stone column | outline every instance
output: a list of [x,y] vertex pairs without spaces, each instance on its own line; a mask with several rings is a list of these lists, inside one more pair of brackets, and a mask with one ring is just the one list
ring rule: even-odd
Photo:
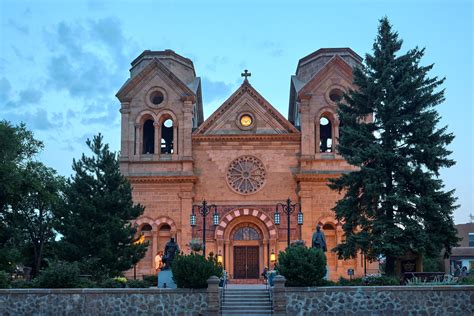
[[229,278],[230,276],[231,271],[231,266],[232,264],[230,260],[230,241],[226,240],[224,242],[225,247],[224,256],[224,268],[227,272]]
[[301,238],[305,241],[307,246],[311,248],[311,244],[312,234],[315,229],[315,222],[318,218],[313,218],[312,201],[313,195],[312,186],[312,182],[300,182],[299,186],[300,186],[299,196],[303,214],[303,225],[301,225]]
[[154,155],[159,155],[160,153],[161,144],[160,133],[160,125],[158,122],[154,122],[153,124],[154,128]]
[[173,154],[172,152],[173,157],[177,157],[178,155],[178,144],[179,146],[178,139],[178,128],[177,123],[173,122]]
[[207,281],[208,286],[207,291],[207,302],[208,304],[207,311],[206,315],[214,315],[216,316],[220,314],[220,305],[219,284],[219,278],[216,276],[211,276]]
[[192,117],[193,119],[193,107],[194,97],[184,97],[183,100],[183,116],[184,116],[181,129],[182,133],[181,138],[183,143],[181,148],[184,150],[180,154],[186,159],[190,159],[192,156],[192,131],[193,125],[192,127],[193,122]]
[[121,121],[121,131],[122,135],[121,140],[121,149],[120,153],[122,158],[128,159],[131,153],[131,149],[133,149],[128,146],[131,144],[131,139],[133,139],[133,137],[130,132],[129,129],[129,119],[131,110],[130,109],[130,103],[128,102],[122,102],[122,107],[121,105],[120,113],[122,114]]
[[138,157],[140,157],[141,151],[141,140],[142,136],[141,129],[141,125],[137,123],[136,125],[135,123],[135,136],[134,140],[135,148],[135,155]]
[[190,218],[194,193],[192,192],[193,188],[193,183],[187,183],[185,184],[181,184],[181,191],[178,195],[181,201],[181,237],[178,243],[182,251],[187,252],[185,245],[189,243],[192,238],[192,228],[190,225]]
[[283,276],[279,275],[278,275],[273,279],[274,285],[272,289],[273,309],[273,315],[276,316],[283,316],[287,315],[286,311],[287,299],[285,293],[285,284],[286,280]]
[[[338,224],[337,223],[335,232],[336,236],[336,245],[339,245],[342,241],[343,232],[342,228],[340,224]],[[343,270],[343,260],[339,259],[339,258],[336,253],[336,274],[341,275],[345,275],[344,271]]]
[[151,274],[155,274],[156,272],[155,262],[155,258],[158,252],[157,248],[158,244],[158,231],[156,229],[152,230],[152,265],[153,273]]
[[310,116],[310,106],[309,102],[310,100],[310,96],[303,98],[301,98],[300,105],[301,130],[301,153],[302,157],[314,156],[315,152],[314,147],[314,123]]

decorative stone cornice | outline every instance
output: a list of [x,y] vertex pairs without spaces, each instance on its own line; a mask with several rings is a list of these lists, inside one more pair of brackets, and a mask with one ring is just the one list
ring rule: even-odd
[[247,141],[245,142],[252,141],[290,141],[299,142],[301,138],[301,134],[245,134],[241,135],[192,135],[192,142],[221,142],[225,141],[230,142]]
[[331,178],[337,178],[341,175],[340,174],[332,173],[305,173],[295,174],[295,178],[298,183],[301,182],[322,182],[320,183],[326,182]]
[[127,179],[132,183],[196,183],[198,179],[198,177],[194,176],[128,176]]

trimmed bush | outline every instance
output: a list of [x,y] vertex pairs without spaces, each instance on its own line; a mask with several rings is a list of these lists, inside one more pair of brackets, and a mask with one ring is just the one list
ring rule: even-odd
[[323,278],[326,272],[326,258],[324,253],[319,249],[311,248],[301,245],[287,247],[284,252],[280,252],[278,258],[278,263],[276,267],[279,273],[286,278],[286,286],[292,286],[296,287],[324,285]]
[[144,281],[150,284],[150,286],[157,286],[157,284],[158,280],[156,275],[143,275],[143,277],[142,277]]
[[460,279],[460,283],[466,285],[474,285],[474,275],[469,275]]
[[217,258],[211,253],[207,260],[204,256],[194,253],[187,255],[180,254],[176,256],[172,264],[172,268],[173,278],[178,288],[207,288],[207,280],[212,276],[222,277],[223,269],[221,265],[217,263]]
[[19,279],[17,280],[13,280],[11,283],[11,288],[33,288],[35,287],[33,282],[32,281],[28,281],[23,279]]
[[366,286],[364,285],[373,286],[387,286],[400,285],[400,281],[397,277],[381,276],[366,276],[368,277],[357,278],[353,278],[352,280],[341,277],[339,280],[337,285],[342,286]]
[[364,282],[363,278],[356,278],[348,279],[341,277],[340,277],[337,283],[338,286],[361,286],[365,285]]
[[9,288],[10,286],[10,276],[7,272],[3,271],[0,271],[0,288]]
[[125,283],[122,279],[116,278],[111,278],[105,280],[100,283],[100,287],[103,288],[125,288],[126,284],[126,280],[125,278]]
[[40,272],[40,274],[35,281],[36,285],[41,288],[75,288],[80,287],[81,282],[79,269],[77,263],[56,262],[51,264],[48,268]]
[[131,279],[133,280],[128,280],[126,284],[126,287],[131,288],[148,288],[150,287],[150,283],[146,282],[148,281],[140,280],[135,280]]

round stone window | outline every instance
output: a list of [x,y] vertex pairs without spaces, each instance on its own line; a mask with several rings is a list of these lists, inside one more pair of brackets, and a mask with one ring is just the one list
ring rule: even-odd
[[231,189],[236,192],[242,194],[251,194],[260,190],[264,185],[266,178],[266,171],[264,165],[258,158],[251,156],[242,156],[232,161],[227,170],[227,182]]
[[150,94],[150,102],[155,105],[158,105],[162,103],[164,99],[164,96],[162,92],[160,91],[155,91]]
[[333,88],[329,93],[329,98],[332,102],[336,103],[341,101],[343,97],[343,92],[342,90],[338,88]]

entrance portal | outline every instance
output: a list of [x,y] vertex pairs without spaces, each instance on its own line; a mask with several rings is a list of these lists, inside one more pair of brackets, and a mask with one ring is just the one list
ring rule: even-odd
[[259,278],[259,246],[234,246],[234,279],[255,279]]

